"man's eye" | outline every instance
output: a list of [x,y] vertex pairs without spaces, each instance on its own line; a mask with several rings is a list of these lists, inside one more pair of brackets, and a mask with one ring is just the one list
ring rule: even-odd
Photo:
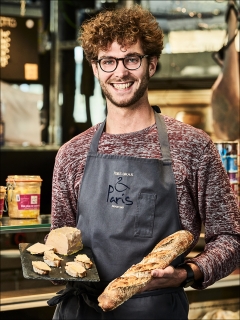
[[104,65],[113,65],[115,62],[115,60],[111,59],[104,59],[100,62]]
[[125,58],[126,63],[135,64],[139,62],[139,57],[135,56],[137,57],[129,57]]

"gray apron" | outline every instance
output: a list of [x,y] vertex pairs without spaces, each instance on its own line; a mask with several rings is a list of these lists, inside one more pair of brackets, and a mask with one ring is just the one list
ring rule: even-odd
[[[104,312],[97,306],[97,298],[109,282],[115,278],[121,276],[130,266],[139,262],[146,256],[161,239],[181,229],[178,211],[175,182],[171,162],[167,131],[163,117],[159,114],[155,113],[156,122],[162,154],[162,159],[148,159],[117,155],[102,154],[98,153],[98,143],[105,126],[105,121],[100,126],[92,140],[79,193],[77,221],[77,226],[81,231],[84,245],[92,249],[94,257],[101,281],[97,283],[69,282],[66,289],[60,295],[59,303],[56,309],[54,319],[167,319],[188,319],[188,303],[183,288],[171,288],[154,290],[135,295],[126,302],[111,312]],[[184,260],[181,256],[172,262],[172,266],[176,266]]]

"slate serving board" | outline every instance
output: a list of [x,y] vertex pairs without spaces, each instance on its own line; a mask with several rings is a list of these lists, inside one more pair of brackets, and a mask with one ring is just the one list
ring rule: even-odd
[[[26,249],[33,244],[30,243],[20,243],[19,246],[21,260],[23,273],[23,277],[27,279],[33,279],[46,280],[53,281],[51,280],[74,281],[83,281],[96,282],[100,281],[100,280],[93,257],[92,251],[90,248],[86,247],[79,251],[74,254],[68,256],[57,254],[64,261],[61,261],[61,268],[54,267],[50,267],[51,271],[46,275],[40,275],[34,272],[32,265],[32,261],[43,261],[43,255],[33,255],[29,253]],[[82,278],[78,277],[73,277],[67,274],[65,270],[65,266],[67,262],[74,261],[74,258],[79,254],[86,254],[90,258],[93,263],[93,267],[87,270],[87,276]]]

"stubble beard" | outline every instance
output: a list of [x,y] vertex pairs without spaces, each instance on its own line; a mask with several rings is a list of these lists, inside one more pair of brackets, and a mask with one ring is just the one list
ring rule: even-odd
[[[114,97],[108,90],[104,83],[100,80],[99,81],[100,85],[102,89],[103,93],[108,100],[117,107],[123,108],[134,107],[136,106],[136,104],[142,97],[146,91],[147,90],[150,77],[148,71],[147,71],[142,79],[140,86],[137,89],[131,98],[124,100],[119,101],[116,99]],[[128,79],[122,79],[125,81],[130,80]]]

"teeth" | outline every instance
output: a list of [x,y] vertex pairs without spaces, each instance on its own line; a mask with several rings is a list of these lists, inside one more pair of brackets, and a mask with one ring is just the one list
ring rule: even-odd
[[130,87],[131,83],[117,83],[119,84],[116,83],[112,85],[114,86],[114,87],[118,89],[125,89],[129,87]]

